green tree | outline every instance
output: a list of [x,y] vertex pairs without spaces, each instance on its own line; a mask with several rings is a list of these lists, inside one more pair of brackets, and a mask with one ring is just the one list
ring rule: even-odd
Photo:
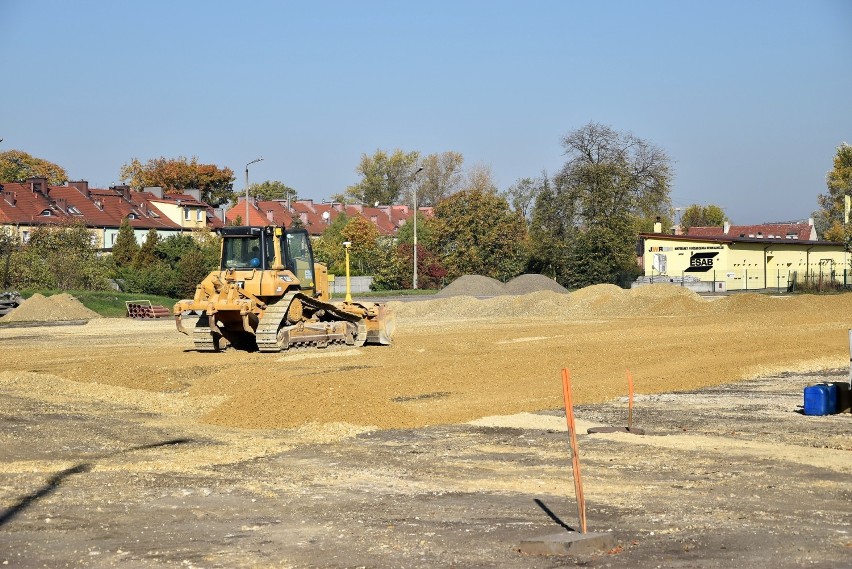
[[378,149],[372,156],[363,155],[356,171],[362,179],[356,184],[347,188],[345,195],[346,201],[370,205],[377,203],[386,205],[396,203],[400,196],[406,195],[414,181],[414,175],[419,157],[419,152],[405,152],[399,149],[390,154]]
[[508,202],[494,192],[481,190],[477,188],[456,193],[439,203],[434,210],[434,217],[429,220],[431,237],[428,247],[437,254],[446,270],[449,280],[467,274],[479,274],[505,281],[519,274],[522,269],[525,256],[526,224],[521,215],[511,211]]
[[0,227],[0,275],[3,275],[0,279],[0,286],[2,286],[2,290],[7,290],[11,288],[10,273],[12,254],[19,250],[21,244],[18,235],[12,229],[5,227]]
[[186,298],[193,298],[197,287],[201,282],[211,271],[211,270],[203,252],[198,247],[187,251],[177,262],[175,267],[176,273],[176,280],[175,284],[177,295]]
[[576,233],[568,252],[566,277],[563,283],[569,288],[580,288],[599,283],[613,283],[626,288],[640,273],[635,257],[635,251],[637,232],[634,226],[635,219],[625,215],[606,224],[597,224]]
[[[374,274],[373,289],[378,290],[400,290],[413,288],[413,243],[398,243],[385,250],[380,267]],[[418,289],[439,289],[444,283],[447,273],[439,258],[428,248],[418,243]]]
[[696,204],[692,204],[685,209],[681,216],[680,225],[685,234],[692,227],[704,227],[723,226],[725,222],[729,221],[723,209],[719,206],[711,204],[706,206]]
[[122,181],[137,189],[148,187],[162,187],[165,193],[180,193],[187,189],[196,188],[202,191],[202,200],[212,205],[218,205],[234,198],[233,188],[234,174],[230,168],[207,164],[199,164],[197,157],[188,158],[181,156],[177,158],[162,157],[150,159],[144,164],[135,158],[121,167],[120,176]]
[[[562,144],[568,159],[555,179],[552,203],[544,203],[544,191],[537,201],[538,219],[533,215],[533,238],[544,237],[553,248],[552,253],[539,246],[532,258],[538,266],[553,267],[558,281],[565,286],[620,281],[631,266],[625,266],[624,260],[634,258],[639,220],[665,214],[670,208],[669,196],[671,177],[670,160],[664,151],[633,135],[618,132],[607,126],[591,123],[563,137]],[[591,239],[604,238],[611,240],[610,244],[593,246]],[[582,264],[596,269],[583,270]]]
[[114,244],[112,248],[112,257],[114,262],[117,267],[123,267],[131,265],[140,248],[136,240],[135,233],[129,219],[125,217],[122,221]]
[[148,232],[145,240],[134,258],[132,265],[134,269],[138,270],[156,263],[159,259],[156,253],[160,240],[155,228],[151,228]]
[[[154,255],[155,257],[168,263],[172,268],[176,267],[181,258],[191,251],[199,250],[199,247],[193,234],[184,233],[180,233],[163,239],[157,239],[154,248]],[[150,231],[146,237],[146,242],[151,236]]]
[[81,222],[51,226],[38,226],[31,232],[29,241],[17,251],[13,252],[10,261],[9,279],[13,287],[20,289],[27,288],[46,288],[64,290],[78,289],[103,290],[109,288],[109,273],[107,264],[98,257],[99,248],[95,245],[94,234]]
[[297,191],[290,187],[279,181],[272,181],[268,180],[260,183],[254,183],[249,186],[249,194],[259,200],[289,200],[294,201],[298,199]]
[[342,211],[334,220],[331,224],[327,226],[322,235],[313,242],[313,249],[316,260],[327,265],[330,273],[335,273],[340,274],[345,271],[343,243],[346,239],[342,237],[342,232],[349,221],[348,216]]
[[68,176],[64,168],[47,160],[35,157],[25,152],[17,150],[0,151],[0,182],[19,182],[32,177],[45,177],[50,185],[62,185],[68,180]]
[[574,210],[574,204],[564,186],[552,184],[548,178],[544,177],[533,207],[529,230],[530,244],[527,272],[544,274],[564,285],[568,284],[569,256],[572,243],[577,231],[577,220]]
[[136,267],[123,271],[124,292],[161,295],[174,298],[178,296],[177,274],[164,260],[156,259],[147,265]]
[[379,268],[381,261],[381,250],[378,245],[379,235],[378,230],[374,224],[360,216],[355,216],[349,220],[340,233],[343,240],[350,243],[350,273],[356,275],[369,275]]
[[823,234],[823,238],[830,241],[843,241],[848,243],[852,234],[848,226],[845,222],[845,211],[844,196],[852,196],[852,146],[845,142],[837,147],[832,169],[826,174],[827,193],[818,195],[818,201],[822,222],[827,228]]
[[525,219],[530,220],[532,216],[535,203],[538,196],[542,191],[548,182],[548,177],[545,171],[541,176],[536,178],[522,178],[518,180],[508,188],[504,194],[507,200],[515,211],[521,214]]
[[[397,243],[413,245],[414,220],[411,216],[397,231],[395,235]],[[428,243],[431,238],[431,225],[427,223],[427,219],[422,211],[417,211],[417,224],[418,244]]]

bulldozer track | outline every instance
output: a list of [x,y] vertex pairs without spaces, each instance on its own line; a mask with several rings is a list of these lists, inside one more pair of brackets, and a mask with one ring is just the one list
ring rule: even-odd
[[[334,345],[352,345],[358,347],[365,343],[367,336],[366,327],[361,317],[338,309],[333,305],[314,299],[295,290],[287,294],[274,304],[268,306],[260,320],[255,334],[258,350],[262,352],[278,352],[294,348],[319,347],[323,348]],[[320,332],[319,337],[307,338],[295,333],[297,331],[301,333],[306,323],[300,322],[288,326],[286,321],[290,305],[295,299],[313,311],[324,316],[316,325],[329,327],[329,337],[323,338]],[[340,338],[340,332],[334,333],[330,330],[335,323],[346,322],[346,334]],[[295,332],[291,337],[290,331]]]
[[209,316],[204,312],[199,318],[193,331],[192,340],[197,351],[207,351],[212,352],[219,351],[220,345],[221,337],[210,328],[209,323]]
[[289,292],[277,302],[267,306],[261,318],[255,333],[258,350],[262,352],[279,352],[283,349],[287,349],[290,345],[284,346],[278,339],[278,331],[285,319],[291,303],[299,294],[298,292]]

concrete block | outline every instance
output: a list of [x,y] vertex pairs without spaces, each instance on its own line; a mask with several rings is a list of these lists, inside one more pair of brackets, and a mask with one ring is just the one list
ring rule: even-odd
[[586,555],[598,553],[604,553],[614,548],[617,543],[612,533],[594,533],[562,532],[560,533],[524,540],[519,544],[518,549],[521,553],[536,555]]

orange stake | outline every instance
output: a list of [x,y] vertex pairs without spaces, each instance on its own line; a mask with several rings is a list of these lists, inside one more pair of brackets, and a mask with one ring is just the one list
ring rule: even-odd
[[632,420],[633,408],[634,392],[633,379],[632,375],[628,369],[626,370],[628,385],[628,391],[629,395],[628,406],[628,430],[632,429]]
[[581,533],[585,534],[587,530],[586,523],[586,516],[577,443],[571,386],[570,373],[567,368],[562,368],[563,394],[565,404],[567,425],[569,432],[572,457],[573,476],[580,523],[581,529]]

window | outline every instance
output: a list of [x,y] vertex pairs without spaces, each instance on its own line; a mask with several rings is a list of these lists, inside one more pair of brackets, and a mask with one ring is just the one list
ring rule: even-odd
[[22,242],[24,243],[28,243],[30,239],[30,233],[28,230],[24,230],[21,232]]
[[202,209],[198,209],[196,212],[196,221],[202,221],[206,218],[204,218],[204,213]]
[[191,217],[189,208],[184,208],[184,220],[186,221],[190,221]]
[[259,269],[263,268],[262,265],[260,252],[261,248],[261,240],[259,235],[250,237],[246,236],[232,237],[228,237],[224,240],[223,249],[223,264],[222,268],[249,269],[254,268]]
[[286,233],[286,241],[287,267],[299,280],[302,288],[314,288],[313,275],[313,261],[309,242],[309,238],[306,232],[298,232],[294,233]]
[[46,209],[42,211],[40,215],[43,216],[48,217],[53,215],[50,209]]
[[82,213],[79,209],[74,206],[68,206],[67,211],[72,214],[75,215],[82,215]]

